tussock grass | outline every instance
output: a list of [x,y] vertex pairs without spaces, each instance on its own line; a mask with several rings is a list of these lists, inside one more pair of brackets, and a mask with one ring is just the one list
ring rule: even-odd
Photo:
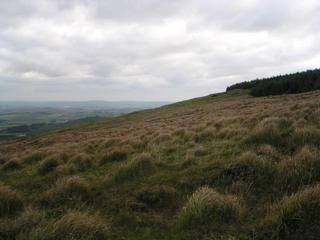
[[297,128],[303,128],[307,126],[308,122],[307,123],[306,119],[302,118],[300,118],[294,122],[294,127]]
[[223,128],[217,133],[217,137],[222,138],[229,138],[238,137],[239,139],[243,136],[247,135],[248,131],[248,130],[240,125],[236,126],[235,126]]
[[178,128],[180,129],[176,129],[173,133],[173,135],[177,136],[181,138],[183,138],[185,136],[186,132],[187,131],[183,128]]
[[171,208],[174,203],[175,198],[177,194],[177,192],[175,188],[169,186],[163,185],[155,185],[151,187],[145,187],[139,190],[135,193],[136,200],[140,203],[144,204],[147,208]]
[[55,170],[56,168],[59,164],[58,156],[50,156],[42,161],[39,166],[38,170],[38,174],[43,175],[45,175]]
[[296,146],[311,145],[319,148],[320,146],[320,130],[316,128],[312,127],[308,127],[310,128],[299,128],[294,131],[293,136],[293,140]]
[[99,142],[98,142],[94,140],[90,141],[86,146],[85,149],[85,153],[90,154],[94,154],[97,150],[98,148],[99,150]]
[[122,165],[114,175],[114,180],[117,182],[133,179],[138,177],[142,177],[152,172],[155,168],[155,166],[153,162],[154,160],[152,156],[150,154],[146,153],[142,153],[142,154],[133,160],[129,162]]
[[0,220],[0,238],[2,239],[9,240],[22,239],[26,239],[28,234],[36,227],[40,224],[45,221],[45,216],[44,212],[32,209],[26,209],[23,213],[16,218],[15,219],[11,218],[5,218]]
[[32,153],[21,161],[24,163],[27,164],[33,164],[42,160],[44,156],[44,154],[39,152],[35,152],[33,153]]
[[[23,167],[18,171],[0,171],[0,181],[17,190],[23,205],[20,210],[13,210],[0,217],[0,239],[7,238],[16,240],[96,239],[91,234],[96,230],[83,230],[75,220],[62,227],[61,217],[70,211],[85,211],[80,215],[96,218],[89,213],[96,210],[103,218],[96,221],[109,226],[109,218],[114,220],[110,239],[249,239],[257,237],[262,240],[273,239],[320,239],[317,229],[320,225],[319,218],[313,214],[310,206],[314,206],[314,212],[318,214],[317,197],[308,197],[305,201],[306,190],[320,182],[319,153],[320,146],[319,113],[320,91],[311,93],[258,98],[250,97],[243,92],[212,95],[156,109],[139,112],[83,126],[55,132],[39,137],[8,143],[0,144],[0,155],[3,160],[0,169],[11,159],[15,159]],[[35,212],[26,218],[23,209],[41,206],[43,218]],[[110,157],[117,149],[127,153],[127,158]],[[106,164],[102,166],[100,162],[103,156],[107,156]],[[245,220],[242,214],[245,205],[248,210]],[[262,220],[263,227],[252,233]],[[76,174],[82,177],[71,177]],[[103,239],[109,239],[107,234]]]
[[78,212],[69,212],[60,219],[56,221],[51,221],[33,230],[29,236],[29,240],[54,240],[58,239],[69,240],[103,240],[108,239],[110,228],[110,224],[105,221],[96,215],[90,215],[86,213]]
[[87,154],[81,153],[77,155],[70,159],[69,163],[71,166],[72,170],[77,171],[84,171],[91,167],[93,164],[93,160],[91,156]]
[[21,163],[17,160],[15,159],[13,159],[8,161],[4,164],[3,165],[1,169],[4,171],[11,171],[21,169],[22,167]]
[[256,150],[256,153],[265,157],[273,161],[277,161],[282,157],[280,153],[278,152],[276,148],[268,144],[261,144],[263,145],[259,145]]
[[42,195],[40,201],[41,205],[51,207],[62,206],[72,208],[76,207],[91,200],[92,198],[92,193],[89,184],[83,179],[77,176],[73,176],[59,179],[53,187]]
[[319,127],[320,121],[320,109],[318,105],[314,110],[313,108],[310,115],[307,115],[307,119],[313,123],[317,126]]
[[315,186],[307,188],[292,195],[285,197],[278,203],[273,206],[270,212],[264,221],[263,224],[264,233],[271,239],[319,239],[320,235],[320,230],[319,226],[320,220],[320,185],[315,185]]
[[195,132],[200,132],[204,131],[207,127],[207,125],[202,123],[192,126],[191,130]]
[[16,230],[14,231],[22,235],[26,233],[41,223],[45,218],[45,213],[42,211],[34,209],[28,208],[15,220],[13,228]]
[[286,118],[273,117],[269,117],[261,121],[261,122],[253,131],[247,139],[246,142],[247,143],[255,145],[264,144],[268,144],[276,147],[277,148],[281,148],[283,149],[287,144],[288,138],[290,135],[292,131],[292,123]]
[[110,162],[121,161],[126,160],[128,158],[128,154],[129,155],[127,150],[123,148],[118,148],[114,149],[110,152],[107,153],[102,157],[100,161],[100,165],[102,165]]
[[153,143],[159,144],[161,143],[170,141],[172,138],[172,136],[170,134],[162,133],[160,134],[154,138]]
[[147,144],[147,142],[141,139],[132,139],[134,140],[130,140],[129,145],[133,147],[134,149],[141,150],[145,148]]
[[0,157],[0,165],[4,165],[2,164],[6,163],[6,161],[4,157]]
[[197,163],[196,159],[190,156],[188,156],[181,164],[181,168],[184,169],[192,167],[196,165]]
[[201,187],[189,198],[186,204],[181,211],[179,215],[179,220],[181,227],[187,230],[197,228],[202,228],[207,229],[213,227],[217,228],[221,225],[237,222],[240,220],[243,209],[238,198],[232,195],[227,195],[221,194],[211,188],[207,187]]
[[13,190],[8,186],[4,185],[0,183],[0,217],[10,216],[22,211],[24,207],[23,200],[24,202],[22,195],[17,192]]
[[193,159],[195,157],[200,157],[204,156],[208,154],[208,151],[204,146],[200,145],[196,145],[194,148],[190,149],[186,152],[186,158],[189,159]]
[[74,165],[70,164],[66,163],[68,164],[60,164],[54,169],[54,173],[53,171],[55,177],[60,178],[60,177],[64,177],[75,174],[75,173],[80,170],[77,170],[77,169]]
[[293,156],[285,159],[281,161],[278,165],[279,172],[279,176],[278,180],[284,191],[288,191],[290,192],[298,190],[299,188],[312,183],[316,182],[320,180],[320,151],[313,147],[307,145],[301,149]]
[[250,185],[255,189],[253,189],[256,193],[260,192],[265,195],[266,191],[266,188],[268,188],[274,183],[277,172],[275,167],[272,165],[271,161],[263,157],[257,155],[253,152],[250,151],[245,153],[229,165],[218,177],[212,184],[216,182],[223,186],[229,185],[233,183],[238,181],[242,181]]
[[190,131],[186,131],[183,137],[182,138],[185,144],[186,143],[193,141],[191,142],[193,142],[195,138],[196,134],[195,132]]
[[101,145],[102,148],[109,148],[121,142],[122,141],[118,138],[112,138],[110,139],[109,139],[103,142]]
[[197,134],[196,134],[195,138],[195,142],[199,143],[207,141],[210,141],[216,138],[217,134],[217,132],[216,128],[212,127],[209,127]]

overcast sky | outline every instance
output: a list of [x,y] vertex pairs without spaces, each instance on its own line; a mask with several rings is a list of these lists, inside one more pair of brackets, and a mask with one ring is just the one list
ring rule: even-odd
[[25,0],[0,0],[0,100],[166,100],[175,101],[223,91],[232,83],[278,74],[316,68],[320,67],[320,0],[314,0],[190,0]]

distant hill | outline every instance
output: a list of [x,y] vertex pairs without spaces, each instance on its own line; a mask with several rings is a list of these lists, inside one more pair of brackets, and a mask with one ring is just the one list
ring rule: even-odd
[[133,109],[143,109],[159,107],[171,103],[164,101],[0,101],[0,113],[25,112],[34,112],[45,111],[73,109],[74,110],[79,109],[92,110],[110,110]]
[[308,71],[291,74],[282,75],[273,77],[260,79],[238,83],[228,87],[227,90],[228,91],[236,89],[249,89],[251,94],[254,96],[264,96],[285,94],[289,94],[306,92],[320,89],[320,69],[314,70],[308,70]]
[[96,101],[70,102],[61,101],[56,102],[0,102],[0,143],[14,139],[32,136],[61,128],[73,126],[82,123],[94,122],[106,117],[113,117],[141,110],[159,107],[169,103],[167,102],[162,102],[124,101],[118,102]]

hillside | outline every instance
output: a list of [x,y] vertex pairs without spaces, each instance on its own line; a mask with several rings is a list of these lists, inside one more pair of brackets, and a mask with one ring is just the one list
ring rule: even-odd
[[147,110],[54,132],[35,138],[0,145],[0,239],[38,240],[71,239],[209,239],[320,239],[320,142],[320,91],[297,94],[256,98],[243,91],[237,90],[186,101],[151,110]]

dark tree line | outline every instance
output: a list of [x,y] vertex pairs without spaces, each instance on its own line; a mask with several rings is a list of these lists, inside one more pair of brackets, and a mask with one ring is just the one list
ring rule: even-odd
[[292,74],[281,75],[279,76],[268,78],[259,79],[251,81],[248,81],[232,85],[227,88],[227,91],[238,89],[250,89],[250,93],[254,96],[261,96],[276,95],[285,94],[298,93],[316,90],[320,88],[320,69],[316,69],[314,70],[309,70],[304,72],[300,72]]

